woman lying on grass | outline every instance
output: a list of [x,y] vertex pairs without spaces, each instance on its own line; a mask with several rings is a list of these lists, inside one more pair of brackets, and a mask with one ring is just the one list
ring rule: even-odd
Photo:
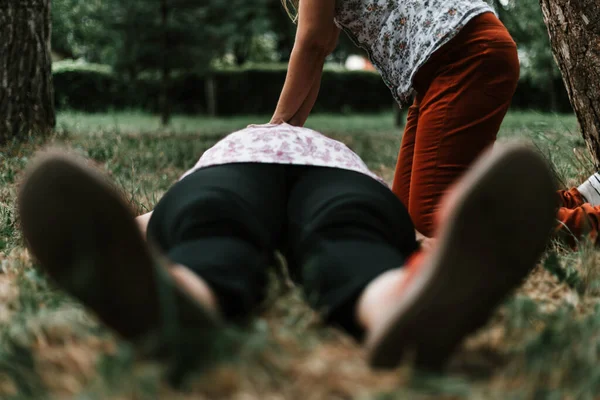
[[[22,227],[28,246],[43,268],[56,283],[98,315],[101,320],[127,340],[145,344],[149,338],[159,337],[168,318],[175,321],[181,335],[188,329],[216,331],[226,322],[238,322],[250,318],[265,295],[267,270],[277,249],[286,257],[293,279],[302,286],[308,300],[326,322],[340,327],[365,344],[372,367],[396,367],[408,349],[414,350],[421,367],[440,367],[468,334],[483,326],[502,299],[514,289],[535,265],[555,224],[554,177],[543,159],[533,151],[519,145],[505,145],[484,156],[445,199],[437,240],[430,250],[419,250],[414,227],[405,207],[386,185],[366,167],[360,158],[343,144],[311,130],[286,124],[255,126],[233,133],[205,152],[195,166],[159,200],[147,224],[147,242],[141,233],[126,202],[103,176],[70,155],[57,152],[44,153],[33,162],[21,186],[18,201]],[[164,314],[160,308],[169,293],[176,301],[175,313]],[[519,196],[504,196],[519,186]]]

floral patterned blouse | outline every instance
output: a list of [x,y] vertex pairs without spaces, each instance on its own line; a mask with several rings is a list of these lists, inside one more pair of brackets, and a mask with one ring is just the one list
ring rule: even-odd
[[412,94],[412,80],[418,70],[434,52],[451,39],[474,17],[483,13],[495,11],[483,0],[337,0],[335,23],[348,34],[355,44],[365,50],[386,84],[391,90],[394,97],[400,104],[407,102]]
[[204,152],[195,166],[184,174],[181,179],[201,168],[217,165],[236,163],[262,163],[304,165],[337,168],[359,172],[375,179],[387,186],[381,178],[370,171],[361,158],[342,143],[307,128],[295,127],[288,124],[267,124],[263,125],[252,125],[245,129],[232,133]]

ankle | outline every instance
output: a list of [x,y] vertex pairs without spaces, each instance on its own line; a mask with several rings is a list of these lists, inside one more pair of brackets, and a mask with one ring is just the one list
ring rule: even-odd
[[217,299],[213,291],[207,283],[201,278],[184,265],[176,264],[168,268],[169,273],[174,281],[182,290],[196,301],[208,311],[217,315],[220,313]]
[[397,297],[401,295],[402,287],[406,277],[406,271],[402,268],[397,268],[383,273],[377,277],[367,285],[361,294],[357,303],[356,310],[356,318],[361,327],[368,332],[378,325],[396,302]]

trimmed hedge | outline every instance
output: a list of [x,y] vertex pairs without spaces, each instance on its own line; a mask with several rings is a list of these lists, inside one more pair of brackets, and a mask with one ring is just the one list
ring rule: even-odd
[[[150,78],[142,78],[132,86],[127,84],[106,66],[71,63],[59,63],[53,68],[56,108],[92,112],[102,112],[114,109],[135,109],[156,113],[159,109],[160,81]],[[225,116],[240,114],[269,114],[273,112],[286,76],[286,66],[267,67],[253,66],[246,68],[217,70],[211,74],[216,90],[216,110],[218,115]],[[392,109],[393,100],[390,92],[377,73],[361,71],[350,71],[327,68],[323,74],[320,95],[314,107],[314,112],[342,113],[359,112],[375,112]],[[206,76],[189,74],[176,76],[172,81],[171,98],[172,112],[183,114],[205,114],[207,110]],[[551,109],[551,97],[544,88],[537,87],[523,78],[513,100],[513,107],[546,111]],[[570,104],[562,82],[558,82],[561,92],[556,95],[557,111],[571,112]]]
[[123,106],[121,92],[122,86],[118,79],[108,66],[93,64],[80,64],[73,62],[63,62],[53,64],[53,77],[55,93],[55,104],[58,109],[72,109],[93,112],[105,111],[109,108],[118,108]]

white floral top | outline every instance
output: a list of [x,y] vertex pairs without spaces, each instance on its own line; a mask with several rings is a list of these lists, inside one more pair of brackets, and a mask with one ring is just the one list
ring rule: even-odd
[[495,11],[483,0],[337,0],[335,23],[346,32],[356,45],[364,49],[386,84],[390,88],[395,99],[401,104],[407,102],[412,94],[412,80],[418,70],[436,50],[451,39],[474,17],[483,13]]
[[342,143],[327,137],[317,132],[307,128],[295,127],[288,124],[267,124],[265,125],[252,125],[245,129],[232,133],[204,152],[195,166],[184,174],[181,179],[199,169],[216,165],[251,162],[256,163],[285,164],[327,167],[337,168],[354,171],[367,175],[386,185],[383,179],[371,172],[359,156]]

